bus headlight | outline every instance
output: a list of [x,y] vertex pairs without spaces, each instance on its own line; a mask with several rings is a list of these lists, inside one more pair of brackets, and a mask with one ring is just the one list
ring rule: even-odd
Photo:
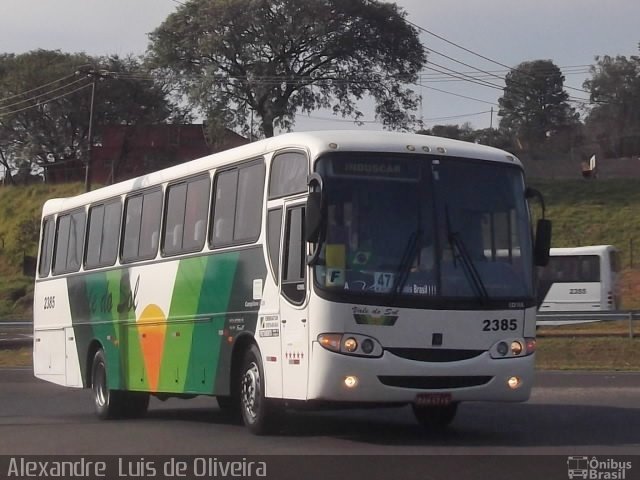
[[358,347],[358,343],[357,340],[352,337],[348,337],[343,343],[344,351],[345,349],[348,353],[352,353],[356,351]]
[[535,347],[536,343],[535,338],[512,338],[510,339],[504,339],[497,342],[493,345],[489,351],[492,358],[497,359],[504,359],[529,356],[535,352]]
[[368,338],[363,341],[361,346],[362,350],[365,354],[370,354],[374,349],[374,344],[372,340]]
[[341,334],[337,333],[324,333],[317,336],[318,343],[323,347],[328,350],[339,353],[352,356],[369,357],[381,357],[383,353],[383,349],[380,343],[376,339],[364,335],[348,333]]
[[523,350],[523,346],[522,345],[519,341],[516,340],[511,342],[511,354],[517,356],[521,354]]

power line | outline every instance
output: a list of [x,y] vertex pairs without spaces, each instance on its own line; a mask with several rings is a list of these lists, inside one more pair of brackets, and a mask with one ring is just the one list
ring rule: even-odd
[[33,101],[38,101],[40,98],[45,97],[51,94],[69,87],[85,80],[84,78],[80,78],[69,83],[64,85],[36,95],[26,99],[18,101],[8,105],[0,106],[0,111],[9,109],[15,106]]
[[451,92],[437,88],[424,85],[420,83],[415,83],[413,84],[427,89],[436,91],[450,95],[471,100],[491,105],[496,106],[500,106],[496,103],[487,101],[464,95]]
[[[462,80],[482,86],[495,89],[502,91],[503,87],[492,83],[481,80],[478,80],[473,77],[461,73],[447,67],[442,66],[433,62],[429,62],[425,68]],[[432,67],[427,66],[429,65],[434,65],[447,71],[442,72],[444,71],[436,69]],[[454,72],[452,73],[446,73],[449,72]]]
[[0,103],[18,97],[25,95],[38,90],[49,86],[75,76],[75,72],[66,76],[53,81],[46,84],[41,85],[30,90],[13,95],[4,98],[0,98]]
[[490,110],[487,111],[456,115],[443,117],[429,118],[422,119],[423,121],[431,123],[431,122],[438,121],[450,120],[455,119],[468,117],[481,115],[493,112]]
[[47,104],[51,102],[65,97],[82,90],[88,87],[92,86],[92,82],[87,84],[73,90],[52,98],[39,102],[36,104],[16,110],[4,113],[0,113],[0,117],[5,116],[5,117],[11,115],[25,111],[29,109],[39,107]]
[[[528,75],[528,73],[509,66],[478,53],[463,46],[447,39],[421,26],[414,23],[407,19],[405,19],[406,22],[419,30],[435,37],[445,42],[471,54],[490,62],[503,67],[511,71],[519,71]],[[563,86],[565,88],[590,94],[588,91],[568,86]],[[470,66],[470,67],[482,72],[487,73],[480,69]],[[438,52],[432,49],[428,49],[438,54]],[[462,63],[455,60],[458,63]]]

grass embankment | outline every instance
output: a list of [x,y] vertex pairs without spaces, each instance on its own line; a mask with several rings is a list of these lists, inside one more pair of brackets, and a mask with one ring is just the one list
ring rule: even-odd
[[42,206],[47,199],[72,196],[82,192],[82,185],[78,184],[50,185],[39,184],[26,186],[4,186],[0,188],[0,319],[19,318],[30,315],[32,302],[33,280],[22,275],[22,267],[23,255],[36,256]]
[[24,347],[12,349],[0,349],[0,368],[13,367],[23,367],[32,366],[32,347]]
[[640,371],[640,338],[610,337],[550,337],[537,339],[536,368],[540,370],[563,370]]

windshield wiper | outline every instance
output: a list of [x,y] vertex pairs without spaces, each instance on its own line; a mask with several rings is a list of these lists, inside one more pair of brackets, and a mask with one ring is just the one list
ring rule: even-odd
[[401,293],[408,279],[410,269],[415,259],[419,249],[417,248],[420,243],[422,236],[422,230],[417,228],[410,236],[404,251],[396,275],[395,285],[391,288],[394,295]]
[[[458,232],[452,232],[448,206],[445,207],[447,232],[448,240],[452,251],[455,267],[455,262],[458,258],[464,267],[465,276],[468,280],[474,289],[478,298],[482,303],[486,303],[489,299],[488,293],[480,275],[472,259],[469,254],[465,244]],[[455,253],[457,249],[458,254]]]

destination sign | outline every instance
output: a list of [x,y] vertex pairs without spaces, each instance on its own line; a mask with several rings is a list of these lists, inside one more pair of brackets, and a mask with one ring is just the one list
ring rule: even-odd
[[419,166],[416,162],[412,162],[395,159],[356,160],[335,159],[333,162],[333,170],[334,174],[344,176],[362,176],[383,177],[388,178],[417,180],[419,176]]

